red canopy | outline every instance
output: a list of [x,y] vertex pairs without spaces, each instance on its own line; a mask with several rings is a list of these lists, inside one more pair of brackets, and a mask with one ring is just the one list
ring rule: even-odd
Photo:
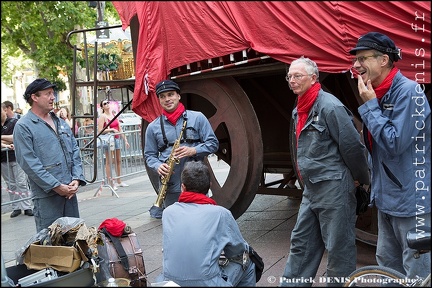
[[349,50],[355,46],[359,36],[372,31],[380,32],[389,36],[402,51],[402,59],[395,64],[406,76],[421,83],[431,83],[431,1],[394,2],[390,1],[321,1],[310,2],[258,1],[249,2],[223,1],[112,1],[122,20],[123,29],[129,27],[132,16],[137,15],[140,26],[135,73],[136,80],[133,101],[133,110],[147,121],[152,121],[162,112],[154,91],[156,83],[167,78],[171,69],[197,61],[226,55],[250,48],[287,64],[303,55],[315,61],[321,71],[332,73],[346,72],[351,66]]

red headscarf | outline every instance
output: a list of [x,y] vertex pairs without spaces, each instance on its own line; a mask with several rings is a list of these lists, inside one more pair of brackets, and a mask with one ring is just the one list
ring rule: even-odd
[[212,199],[201,193],[193,192],[189,192],[185,191],[180,194],[180,196],[178,202],[188,203],[205,204],[217,205],[215,201],[215,200]]
[[168,121],[175,125],[177,121],[181,116],[185,110],[185,108],[184,106],[180,101],[176,109],[172,112],[168,112],[164,110],[163,113],[167,118]]

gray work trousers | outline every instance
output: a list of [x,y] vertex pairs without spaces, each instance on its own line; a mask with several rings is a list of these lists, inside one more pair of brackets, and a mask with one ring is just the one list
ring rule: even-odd
[[376,253],[376,260],[379,265],[389,267],[396,270],[405,275],[410,279],[415,279],[417,275],[421,277],[426,277],[431,271],[431,263],[430,252],[426,253],[420,255],[420,258],[416,259],[413,256],[416,251],[408,247],[406,236],[407,232],[413,228],[421,229],[426,226],[430,227],[431,223],[431,213],[409,217],[397,217],[386,214],[382,212],[378,211],[378,237]]
[[297,221],[291,235],[291,244],[287,262],[280,285],[282,287],[311,287],[326,248],[328,253],[327,260],[327,270],[326,277],[333,279],[332,281],[326,280],[328,286],[342,286],[344,278],[356,269],[355,223],[356,219],[355,205],[335,205],[335,207],[325,209],[321,208],[311,209],[309,200],[304,196],[300,207]]
[[70,199],[66,199],[65,197],[64,197],[57,194],[44,198],[33,199],[34,205],[34,215],[36,227],[37,232],[40,232],[42,229],[47,228],[56,220],[61,217],[69,217],[80,218],[78,206],[78,202],[76,194]]

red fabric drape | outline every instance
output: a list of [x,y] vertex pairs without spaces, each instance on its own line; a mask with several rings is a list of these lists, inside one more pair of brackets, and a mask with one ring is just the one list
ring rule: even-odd
[[147,121],[151,121],[160,115],[162,111],[154,91],[156,83],[167,78],[172,69],[193,62],[221,56],[251,48],[286,64],[303,55],[314,60],[322,72],[339,73],[349,71],[351,64],[349,50],[355,46],[359,36],[371,31],[381,32],[393,39],[398,47],[402,48],[403,59],[397,63],[400,70],[408,77],[422,83],[430,83],[431,43],[430,29],[431,25],[431,1],[425,1],[258,1],[250,2],[244,1],[112,1],[120,16],[124,30],[129,25],[133,16],[137,15],[140,25],[135,72],[136,81],[132,109]]

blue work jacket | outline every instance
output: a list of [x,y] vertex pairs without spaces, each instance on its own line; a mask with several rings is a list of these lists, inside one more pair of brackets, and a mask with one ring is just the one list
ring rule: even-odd
[[[297,152],[294,156],[294,161],[297,165],[298,171],[305,188],[302,196],[309,198],[312,208],[331,208],[335,205],[344,205],[354,201],[354,179],[363,184],[369,184],[369,172],[365,146],[362,144],[360,134],[355,127],[352,114],[337,98],[321,89],[310,111],[306,122],[300,133],[297,148]],[[294,123],[297,123],[297,107],[293,111]]]
[[377,208],[382,212],[399,217],[409,217],[431,212],[431,112],[430,105],[423,91],[422,85],[403,76],[399,71],[395,76],[388,92],[384,95],[379,104],[376,98],[366,102],[358,108],[365,127],[364,132],[366,146],[370,148],[366,129],[370,132],[373,137],[371,155],[372,173],[371,198]]
[[52,189],[62,184],[68,185],[72,180],[79,180],[81,186],[86,184],[84,176],[79,147],[70,127],[64,120],[59,118],[52,112],[50,112],[52,118],[57,129],[57,133],[52,129],[50,125],[34,114],[31,109],[16,123],[13,135],[16,157],[18,163],[28,176],[31,190],[35,199],[48,197],[58,193],[52,190]]
[[[181,172],[186,162],[194,159],[201,160],[206,156],[217,151],[219,146],[219,142],[208,120],[203,113],[198,111],[186,110],[183,114],[177,121],[175,125],[168,121],[166,116],[162,115],[162,117],[165,133],[168,143],[173,144],[179,136],[185,119],[187,120],[187,125],[185,129],[184,135],[188,142],[184,142],[179,146],[184,146],[195,147],[197,154],[193,157],[181,158],[179,164],[175,166],[174,171],[168,183],[167,193],[181,193],[180,180]],[[149,124],[146,130],[144,154],[147,166],[156,172],[159,166],[169,158],[172,150],[172,145],[161,151],[158,150],[165,145],[161,128],[160,117],[158,117]]]
[[[194,286],[201,287],[213,287],[230,286],[228,282],[223,279],[222,270],[219,264],[219,258],[222,253],[228,258],[242,258],[243,253],[248,250],[249,245],[242,236],[237,223],[229,210],[221,206],[206,204],[184,203],[177,202],[165,209],[163,213],[162,223],[163,231],[163,272],[164,280],[171,280],[181,286],[190,287]],[[239,266],[240,273],[242,273],[241,266]]]

